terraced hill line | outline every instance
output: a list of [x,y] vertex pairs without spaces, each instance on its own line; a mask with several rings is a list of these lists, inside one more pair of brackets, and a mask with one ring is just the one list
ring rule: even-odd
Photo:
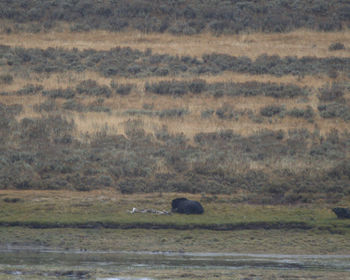
[[[189,36],[175,36],[170,34],[148,33],[143,33],[134,31],[117,33],[97,30],[93,30],[88,32],[61,32],[23,33],[25,32],[5,34],[0,34],[0,44],[16,47],[45,49],[50,47],[70,49],[75,48],[80,50],[89,49],[94,49],[97,51],[106,51],[116,47],[128,47],[142,51],[150,49],[155,53],[160,54],[200,57],[205,54],[220,51],[220,53],[227,54],[233,56],[246,56],[252,59],[256,58],[262,54],[273,55],[277,55],[282,57],[289,56],[295,56],[299,57],[308,56],[312,56],[322,58],[333,56],[346,57],[350,56],[349,48],[350,44],[350,32],[346,31],[333,32],[329,33],[306,30],[299,30],[287,33],[271,33],[273,34],[259,33],[214,36],[208,33]],[[332,42],[340,42],[347,46],[344,50],[330,51],[329,47]]]
[[37,48],[15,48],[0,44],[0,51],[1,63],[6,66],[5,71],[12,73],[21,73],[25,75],[32,72],[49,74],[54,73],[62,73],[66,71],[73,71],[77,72],[92,71],[97,72],[106,77],[142,77],[187,76],[195,76],[203,74],[217,75],[228,71],[249,74],[268,74],[276,76],[291,75],[298,76],[326,74],[333,73],[337,75],[350,72],[350,57],[327,57],[323,58],[307,57],[298,58],[294,56],[280,57],[275,55],[271,56],[264,54],[253,60],[245,56],[233,56],[216,52],[206,54],[199,58],[187,56],[177,56],[152,54],[152,50],[140,51],[136,49],[118,47],[105,51],[97,51],[92,49],[81,51],[76,49],[70,50],[59,48],[49,48],[44,50]]

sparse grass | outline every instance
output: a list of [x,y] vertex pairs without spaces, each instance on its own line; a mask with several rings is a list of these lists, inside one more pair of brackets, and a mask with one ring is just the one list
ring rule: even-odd
[[[295,100],[274,100],[268,97],[235,97],[237,98],[224,97],[218,100],[212,97],[201,97],[193,96],[181,98],[173,98],[149,96],[145,96],[141,97],[136,94],[132,94],[127,97],[116,96],[105,100],[103,105],[110,109],[111,113],[95,112],[74,112],[70,111],[65,113],[68,118],[74,120],[76,127],[76,136],[88,133],[94,135],[99,132],[107,132],[107,134],[124,133],[124,123],[130,119],[142,119],[146,132],[153,134],[156,129],[167,126],[170,133],[184,133],[189,139],[193,139],[196,134],[202,132],[215,132],[227,129],[232,129],[237,133],[245,136],[253,134],[262,129],[283,130],[287,132],[288,130],[303,127],[307,129],[311,132],[317,127],[320,131],[320,135],[325,135],[333,129],[345,130],[349,125],[343,120],[324,119],[315,114],[314,118],[314,122],[310,123],[308,120],[286,116],[283,118],[276,118],[271,122],[266,119],[259,123],[257,123],[245,116],[240,117],[239,121],[220,119],[215,114],[207,118],[201,118],[202,111],[209,109],[217,110],[225,104],[231,106],[236,110],[250,110],[258,116],[260,109],[271,104],[280,104],[285,106],[288,111],[297,108],[304,109],[306,105],[310,105],[317,113],[317,105],[310,102],[304,103],[299,103]],[[35,105],[45,102],[46,98],[41,96],[17,97],[1,97],[5,105],[22,104],[24,109],[17,119],[40,117],[40,114],[33,109]],[[130,110],[142,110],[144,104],[153,104],[153,111],[162,111],[170,109],[179,109],[186,108],[189,113],[179,118],[160,118],[146,115],[138,116],[133,116],[122,114]],[[95,97],[89,97],[77,101],[85,106],[95,101]],[[61,106],[65,101],[57,99],[56,103]]]
[[[288,110],[296,108],[304,109],[308,104],[316,112],[319,104],[317,89],[334,80],[326,76],[307,76],[303,77],[289,76],[276,77],[269,75],[247,75],[236,73],[225,72],[219,75],[201,75],[197,77],[209,83],[229,82],[242,83],[253,81],[269,83],[293,84],[302,87],[308,86],[313,89],[311,94],[306,98],[280,99],[260,96],[248,97],[227,97],[215,98],[206,95],[202,96],[191,95],[178,98],[156,95],[145,92],[145,82],[155,83],[172,80],[183,81],[190,81],[194,78],[177,77],[123,78],[105,78],[94,72],[86,72],[81,73],[69,72],[49,75],[31,74],[30,80],[36,85],[42,85],[45,90],[50,90],[60,88],[74,88],[83,81],[92,79],[101,85],[110,86],[113,81],[121,85],[128,84],[134,85],[131,94],[125,96],[115,95],[104,100],[104,104],[112,113],[67,113],[77,124],[77,136],[86,133],[94,135],[98,132],[105,131],[109,134],[123,131],[123,124],[127,119],[136,117],[122,115],[127,110],[141,110],[145,104],[152,104],[153,110],[159,111],[177,108],[187,108],[190,113],[181,120],[160,119],[146,116],[142,116],[148,132],[153,133],[154,129],[166,125],[171,133],[184,133],[190,139],[199,132],[214,132],[221,129],[232,129],[243,135],[251,134],[261,129],[282,129],[286,131],[302,126],[312,131],[317,127],[323,136],[335,127],[343,131],[348,125],[343,121],[338,119],[336,124],[332,119],[326,121],[316,113],[313,123],[287,116],[283,119],[270,122],[257,123],[246,117],[241,117],[239,123],[225,120],[218,120],[216,116],[204,119],[200,117],[202,111],[210,109],[215,110],[224,104],[228,104],[237,110],[250,110],[255,114],[259,114],[260,109],[271,104],[282,105]],[[48,100],[40,95],[24,96],[9,95],[0,97],[0,102],[7,104],[22,104],[24,109],[17,119],[36,117],[40,116],[32,107]],[[14,83],[3,86],[3,90],[10,92],[21,89],[28,84],[28,79],[16,77]],[[79,103],[86,105],[95,101],[95,97],[86,97],[76,97]],[[345,82],[349,79],[344,76],[339,76],[337,80]],[[55,103],[62,105],[65,101],[58,98]],[[345,98],[350,99],[349,91],[345,93]]]
[[[319,102],[317,96],[317,92],[313,92],[306,100],[300,100],[303,98],[283,99],[277,99],[270,97],[259,96],[249,97],[230,97],[224,96],[220,98],[203,95],[187,95],[180,98],[176,98],[165,96],[161,96],[144,92],[143,83],[136,86],[134,92],[126,96],[115,95],[105,99],[103,105],[110,110],[111,113],[105,113],[85,112],[81,113],[73,112],[66,112],[67,117],[73,119],[77,126],[77,136],[88,133],[94,136],[97,132],[106,131],[109,135],[118,131],[123,134],[123,126],[124,122],[131,118],[140,118],[140,116],[135,116],[125,115],[122,113],[131,110],[142,110],[145,104],[152,104],[152,110],[157,111],[162,111],[172,109],[180,109],[184,108],[188,110],[189,114],[185,115],[180,119],[157,118],[145,116],[142,116],[146,131],[153,134],[155,129],[166,125],[171,133],[184,133],[188,138],[192,139],[195,134],[202,132],[215,132],[222,129],[232,129],[238,133],[244,135],[248,135],[262,129],[280,129],[287,131],[290,129],[304,127],[311,131],[317,126],[323,136],[334,128],[342,130],[346,129],[347,123],[342,120],[337,120],[336,124],[332,119],[323,119],[317,114],[313,117],[314,123],[286,116],[282,119],[274,119],[273,122],[264,121],[257,123],[248,118],[243,116],[237,121],[219,119],[214,115],[208,118],[201,118],[201,113],[209,109],[216,110],[224,105],[228,105],[237,110],[249,110],[258,116],[261,108],[273,104],[285,107],[286,110],[291,110],[296,108],[303,109],[308,105],[316,112]],[[8,105],[17,104],[23,105],[23,112],[16,118],[20,120],[26,117],[32,118],[41,116],[33,108],[49,99],[40,95],[22,96],[10,95],[0,97],[1,102]],[[96,101],[96,97],[86,97],[76,97],[77,102],[85,106]],[[59,107],[66,101],[57,97],[56,102]]]

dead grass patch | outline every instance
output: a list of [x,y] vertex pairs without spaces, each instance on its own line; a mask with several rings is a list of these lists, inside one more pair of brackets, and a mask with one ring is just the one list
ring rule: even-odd
[[[129,120],[141,120],[146,133],[154,134],[158,130],[166,126],[169,132],[175,134],[182,133],[191,140],[197,134],[202,132],[207,133],[230,129],[244,136],[253,134],[263,129],[280,130],[287,132],[291,129],[307,128],[310,132],[318,129],[321,135],[325,135],[334,128],[343,131],[348,130],[348,125],[344,120],[323,119],[317,114],[318,98],[314,94],[301,103],[299,99],[278,99],[260,96],[252,97],[229,97],[215,98],[211,96],[203,96],[189,95],[179,98],[134,92],[127,96],[115,96],[104,99],[103,105],[111,109],[110,113],[98,112],[87,112],[65,111],[65,117],[74,120],[76,127],[76,137],[80,139],[85,135],[96,135],[102,133],[107,135],[124,134],[125,123]],[[262,122],[255,122],[246,115],[240,116],[238,120],[232,119],[220,119],[214,112],[224,106],[229,106],[237,111],[251,111],[255,116],[260,116],[260,109],[271,104],[282,106],[287,110],[298,108],[302,109],[311,106],[316,114],[311,122],[303,118],[296,118],[288,116],[268,118],[260,117]],[[17,117],[17,121],[26,118],[35,118],[47,114],[35,111],[35,106],[49,100],[41,95],[32,95],[30,96],[0,96],[0,102],[8,105],[19,104],[23,106],[22,112]],[[181,117],[165,118],[160,118],[156,116],[138,115],[133,116],[124,113],[129,110],[142,111],[145,105],[151,106],[154,112],[170,109],[185,109],[190,113]],[[96,97],[80,97],[75,100],[84,106],[91,104],[96,101]],[[202,112],[209,109],[214,110],[213,114],[206,119],[201,116]],[[63,99],[55,99],[56,104],[60,107],[67,100]]]
[[[135,31],[115,33],[94,30],[94,31],[74,33],[75,32],[52,32],[34,34],[30,33],[0,34],[0,44],[28,48],[46,48],[51,47],[106,50],[116,47],[129,47],[142,50],[152,49],[154,53],[177,55],[187,55],[199,57],[207,53],[217,52],[224,53],[235,56],[247,56],[254,59],[262,54],[285,56],[295,56],[299,57],[306,56],[324,57],[335,56],[334,52],[328,50],[330,43],[340,42],[347,46],[350,44],[350,32],[346,30],[339,32],[320,32],[301,29],[287,33],[273,33],[269,34],[263,33],[255,33],[247,34],[215,36],[211,34],[207,33],[189,36],[176,36],[169,34],[147,34]],[[349,57],[349,51],[347,47],[345,50],[337,51],[336,56],[345,57]]]

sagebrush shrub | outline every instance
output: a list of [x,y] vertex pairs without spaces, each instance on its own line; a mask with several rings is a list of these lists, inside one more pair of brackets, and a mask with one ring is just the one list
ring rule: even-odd
[[0,84],[9,84],[13,83],[13,76],[9,74],[1,74],[0,77]]
[[285,110],[283,106],[275,105],[269,105],[260,109],[260,114],[263,116],[267,117],[271,117],[277,115],[281,113]]
[[84,94],[94,96],[99,96],[110,97],[112,92],[111,93],[111,89],[109,87],[104,85],[100,86],[96,81],[90,79],[88,80],[83,81],[76,86],[76,90],[78,94]]
[[320,101],[325,102],[336,101],[338,100],[339,101],[343,100],[344,92],[344,85],[336,83],[332,83],[331,85],[327,84],[321,88],[320,87],[318,97]]
[[332,43],[329,47],[329,49],[328,47],[329,51],[331,51],[344,50],[345,48],[344,44],[339,42],[334,42],[336,43]]

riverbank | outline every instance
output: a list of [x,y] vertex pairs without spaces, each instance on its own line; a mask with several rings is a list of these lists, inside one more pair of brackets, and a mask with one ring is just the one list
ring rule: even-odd
[[[309,258],[296,262],[295,257],[299,255],[326,256],[330,258],[349,254],[350,242],[350,220],[338,220],[331,210],[334,205],[319,201],[313,203],[293,205],[270,205],[250,204],[241,202],[242,194],[222,195],[217,196],[174,193],[161,193],[125,195],[111,189],[87,192],[67,191],[0,190],[0,280],[29,279],[171,279],[247,279],[251,280],[262,279],[345,279],[350,274],[345,268],[337,266],[336,270],[328,265],[338,265],[332,261],[325,267],[313,267],[319,260]],[[164,210],[169,211],[171,199],[184,196],[200,201],[205,210],[204,215],[183,215],[179,214],[161,215],[150,213],[130,213],[131,208]],[[208,260],[211,266],[201,266],[202,256],[195,265],[190,265],[191,255],[200,253],[204,256],[213,256],[213,260]],[[292,261],[279,260],[271,262],[259,256],[291,256]],[[232,257],[233,253],[240,257],[229,264],[224,256],[222,264],[216,254]],[[128,261],[123,255],[121,264],[115,255],[131,252]],[[257,257],[258,261],[246,260],[249,255]],[[133,255],[149,251],[146,257]],[[176,263],[176,256],[180,256],[183,264]],[[168,256],[169,260],[164,260],[163,255]],[[347,206],[345,201],[341,205]]]
[[[183,279],[218,279],[244,279],[249,280],[270,279],[346,279],[350,268],[350,255],[297,255],[224,253],[164,252],[136,251],[64,251],[35,248],[19,249],[10,248],[6,250],[0,250],[0,279],[34,279],[80,279],[120,280]],[[20,259],[21,266],[17,265]]]
[[[286,254],[347,254],[350,246],[350,220],[339,220],[331,210],[334,205],[326,204],[322,202],[294,205],[255,205],[238,202],[238,195],[213,196],[165,193],[123,195],[113,190],[84,192],[68,191],[26,191],[4,190],[0,191],[0,248],[17,247],[39,247],[64,250],[93,251],[99,250],[201,252],[271,253]],[[128,213],[132,208],[147,209],[170,210],[170,200],[182,196],[201,201],[206,213],[202,215],[160,215],[149,213]]]
[[[350,231],[350,221],[338,219],[331,209],[336,206],[346,205],[346,201],[334,205],[321,200],[312,203],[275,205],[269,204],[253,204],[242,202],[243,194],[221,195],[198,195],[179,193],[154,193],[125,195],[113,189],[105,189],[85,192],[61,190],[57,191],[25,190],[0,190],[0,226],[16,226],[34,228],[101,228],[124,229],[163,229],[186,230],[200,229],[220,231],[247,230],[270,230],[274,229],[287,230],[297,229],[304,230],[319,230],[334,233],[345,234]],[[155,213],[129,213],[133,208],[142,209],[155,209],[170,212],[172,199],[184,196],[201,202],[205,210],[204,215],[183,215],[179,214],[159,215]]]
[[142,251],[177,252],[214,252],[233,253],[296,254],[330,254],[337,255],[349,253],[350,243],[349,234],[331,234],[327,231],[309,230],[251,230],[229,231],[194,230],[189,231],[171,230],[156,230],[134,229],[125,230],[119,229],[79,229],[75,228],[37,229],[18,227],[0,227],[0,249],[46,249],[83,252],[88,251]]

